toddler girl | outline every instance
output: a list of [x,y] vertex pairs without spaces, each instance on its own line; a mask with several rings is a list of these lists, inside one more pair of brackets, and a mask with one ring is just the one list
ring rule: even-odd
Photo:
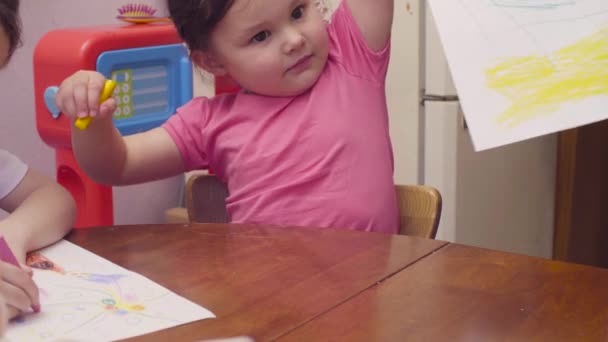
[[343,0],[327,24],[315,0],[167,0],[170,13],[179,33],[190,49],[192,62],[216,76],[230,76],[243,89],[235,94],[196,98],[180,108],[162,127],[123,138],[113,126],[111,115],[116,105],[113,98],[99,105],[97,101],[104,82],[104,76],[94,71],[80,71],[62,82],[57,98],[58,107],[71,118],[94,116],[94,120],[86,131],[72,130],[73,147],[79,163],[90,176],[100,182],[113,185],[145,182],[175,175],[188,170],[211,168],[228,187],[227,209],[233,223],[328,227],[392,233],[398,232],[398,214],[393,178],[393,160],[388,124],[385,85],[389,56],[389,43],[393,12],[393,0]]

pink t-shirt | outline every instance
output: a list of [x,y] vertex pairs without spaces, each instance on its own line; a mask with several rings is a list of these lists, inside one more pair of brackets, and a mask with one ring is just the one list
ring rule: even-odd
[[233,223],[253,223],[295,226],[330,227],[389,233],[398,233],[398,214],[393,177],[393,158],[389,132],[385,88],[385,83],[391,46],[377,53],[369,49],[344,0],[327,27],[330,43],[328,62],[318,81],[309,91],[294,97],[268,97],[242,92],[217,96],[212,98],[199,97],[180,108],[164,126],[176,143],[188,170],[211,168],[228,186],[227,208]]

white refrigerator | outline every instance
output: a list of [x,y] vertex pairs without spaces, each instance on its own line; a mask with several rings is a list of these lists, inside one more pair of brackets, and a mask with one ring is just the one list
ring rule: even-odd
[[[469,133],[461,111],[446,59],[435,25],[431,11],[426,1],[420,1],[420,40],[421,61],[420,94],[421,99],[419,137],[421,154],[419,182],[437,187],[443,196],[443,210],[437,238],[453,242],[543,257],[551,257],[553,248],[554,212],[557,149],[556,136],[551,135],[481,152],[474,152]],[[403,0],[396,0],[396,10],[403,4]]]

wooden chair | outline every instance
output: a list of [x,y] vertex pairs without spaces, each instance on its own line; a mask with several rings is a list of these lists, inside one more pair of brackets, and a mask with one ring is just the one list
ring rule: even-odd
[[430,186],[416,185],[395,185],[397,196],[397,201],[399,210],[400,226],[400,234],[434,239],[436,235],[440,219],[442,207],[442,200],[441,195],[438,190]]
[[[395,185],[400,217],[400,234],[435,239],[441,215],[442,202],[440,193],[434,188],[428,186],[408,185]],[[228,194],[225,184],[212,175],[201,174],[191,176],[188,180],[186,186],[186,208],[189,221],[201,223],[224,223],[229,222],[229,216],[226,210],[225,200]]]
[[202,174],[197,174],[190,177],[186,184],[185,202],[188,215],[189,222],[208,223],[226,223],[230,221],[226,208],[226,199],[228,192],[225,184],[216,177],[212,175]]

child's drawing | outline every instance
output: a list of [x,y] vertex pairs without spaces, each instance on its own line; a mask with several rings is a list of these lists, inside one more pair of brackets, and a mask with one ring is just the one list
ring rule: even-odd
[[131,272],[74,245],[66,241],[63,241],[38,253],[28,256],[27,262],[34,270],[34,278],[40,289],[42,312],[11,322],[6,338],[12,341],[62,340],[105,341],[127,338],[215,316],[207,310],[175,294],[155,283],[135,273]]
[[608,1],[588,0],[466,0],[445,1],[429,0],[436,21],[454,80],[476,149],[481,150],[579,126],[608,118]]
[[497,118],[498,122],[513,127],[539,115],[547,115],[557,111],[562,104],[584,100],[599,95],[608,96],[608,27],[571,45],[565,47],[552,54],[509,58],[487,71],[488,87],[499,92],[511,101],[510,107],[500,114]]

